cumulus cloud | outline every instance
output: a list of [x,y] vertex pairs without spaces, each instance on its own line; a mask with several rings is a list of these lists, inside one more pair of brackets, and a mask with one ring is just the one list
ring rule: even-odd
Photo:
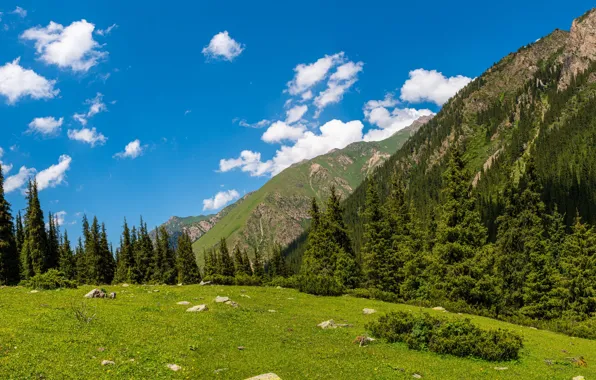
[[69,68],[75,71],[86,72],[106,57],[108,53],[101,50],[103,46],[93,39],[94,24],[90,23],[83,19],[72,23],[66,27],[53,21],[49,23],[47,27],[38,26],[33,28],[28,29],[20,35],[22,39],[34,41],[37,52],[41,60],[47,64],[54,64],[61,68]]
[[357,82],[357,75],[363,68],[363,62],[353,63],[355,62],[348,62],[338,67],[335,73],[331,75],[327,84],[327,89],[321,92],[314,100],[317,110],[314,117],[318,117],[324,108],[330,104],[338,103],[342,99],[345,92]]
[[13,104],[22,98],[28,96],[34,99],[48,99],[53,98],[58,95],[59,89],[54,89],[55,81],[46,79],[33,71],[20,66],[20,57],[0,67],[0,94],[6,97],[9,104]]
[[0,147],[0,165],[2,168],[2,174],[6,174],[12,169],[13,165],[5,163],[2,160],[2,158],[4,154],[4,150]]
[[214,197],[207,199],[203,199],[203,210],[216,210],[237,199],[240,198],[240,194],[235,190],[230,190],[226,191],[222,191],[217,193]]
[[101,36],[109,35],[113,29],[117,28],[118,26],[118,25],[114,23],[105,29],[98,29],[94,32],[97,34]]
[[262,140],[266,142],[271,143],[280,142],[286,140],[295,141],[299,139],[303,136],[305,129],[303,125],[290,126],[282,121],[277,121],[270,126],[265,132],[262,136]]
[[[293,79],[287,83],[288,91],[291,95],[296,95],[308,92],[309,89],[326,78],[329,71],[332,67],[344,61],[344,53],[342,52],[330,56],[328,55],[311,64],[299,64],[294,68],[295,74]],[[305,96],[309,99],[312,97],[312,93]]]
[[202,49],[202,53],[208,58],[217,59],[222,59],[231,61],[241,54],[245,47],[230,37],[228,32],[224,31],[217,34],[212,38],[209,44]]
[[142,146],[139,139],[135,139],[137,140],[132,141],[126,145],[123,152],[116,153],[113,158],[123,158],[121,159],[127,158],[134,159],[138,157],[143,153],[145,146]]
[[421,68],[409,72],[409,78],[404,84],[401,89],[400,99],[406,101],[414,103],[427,101],[432,102],[440,106],[444,104],[447,100],[456,94],[459,90],[472,81],[472,78],[459,75],[452,77],[446,77],[441,73],[435,70],[426,70]]
[[89,105],[89,110],[84,113],[75,113],[72,117],[76,120],[83,126],[87,125],[89,119],[98,113],[107,111],[107,107],[103,100],[103,94],[98,92],[95,97],[91,99],[87,99],[84,104]]
[[243,127],[252,128],[262,128],[266,126],[271,123],[271,121],[266,119],[264,119],[254,123],[249,123],[244,119],[234,119],[233,122],[239,121],[238,122],[238,124]]
[[4,183],[4,189],[7,194],[18,189],[22,188],[26,182],[28,180],[35,174],[36,170],[33,168],[29,168],[22,166],[17,174],[14,175],[7,178]]
[[103,145],[108,139],[101,133],[97,132],[96,128],[88,129],[90,128],[83,128],[78,130],[73,129],[69,129],[67,133],[69,139],[86,143],[94,147],[97,145]]
[[52,214],[54,221],[57,226],[62,226],[65,224],[65,220],[67,213],[66,211],[60,211],[53,214]]
[[295,163],[321,155],[326,153],[333,149],[341,149],[353,142],[362,141],[362,136],[363,124],[359,121],[352,121],[345,123],[339,120],[331,120],[319,128],[320,133],[316,134],[311,131],[305,131],[300,138],[299,137],[293,145],[284,145],[277,151],[273,159],[262,162],[260,153],[246,150],[241,153],[239,158],[223,160],[220,161],[220,171],[224,172],[239,168],[243,171],[250,173],[251,176],[261,176],[267,174],[275,175]]
[[60,130],[63,123],[63,116],[58,119],[51,117],[40,117],[38,118],[34,118],[28,125],[29,129],[27,130],[31,133],[39,133],[46,136],[56,135]]
[[308,106],[304,105],[299,105],[289,109],[286,113],[286,122],[287,124],[291,124],[300,120],[301,120],[304,115],[308,110]]
[[24,18],[27,16],[27,10],[24,9],[19,6],[16,6],[15,10],[14,10],[10,13],[18,15],[19,17]]
[[66,175],[66,171],[69,170],[72,159],[69,155],[60,155],[58,164],[53,165],[48,168],[41,171],[36,175],[36,179],[38,186],[38,190],[43,190],[47,188],[51,188],[55,187],[64,182]]

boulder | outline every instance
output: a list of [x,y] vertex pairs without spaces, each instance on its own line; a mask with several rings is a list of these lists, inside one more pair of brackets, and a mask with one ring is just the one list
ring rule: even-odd
[[347,324],[336,324],[333,320],[330,320],[322,322],[316,326],[320,327],[322,329],[332,329],[339,328],[348,327],[351,325]]
[[436,306],[438,307],[433,307],[432,310],[439,311],[447,312],[448,311],[444,308],[440,306]]
[[188,312],[199,312],[208,311],[208,306],[204,304],[199,305],[195,306],[194,306],[185,310]]
[[215,298],[215,302],[218,303],[226,303],[226,302],[230,301],[229,297],[224,297],[218,296]]
[[584,376],[580,376],[582,375],[574,377],[573,376],[572,380],[585,380]]
[[101,363],[102,366],[111,365],[115,365],[115,362],[113,361],[107,360],[103,360]]
[[281,378],[277,375],[274,373],[265,373],[267,374],[263,374],[253,377],[245,379],[247,380],[281,380]]
[[251,297],[250,296],[245,294],[241,294],[240,296],[244,298],[246,298],[250,299]]
[[238,303],[234,301],[229,300],[224,303],[228,305],[229,305],[235,308],[236,308],[240,305]]
[[376,313],[376,310],[374,309],[368,308],[364,308],[363,310],[363,314],[368,315]]
[[173,371],[178,371],[182,368],[179,365],[175,364],[167,364],[167,367]]
[[374,341],[375,341],[375,339],[367,336],[357,336],[353,342],[353,343],[358,344],[359,344],[360,347],[365,346]]
[[188,301],[181,301],[176,303],[178,304],[176,305],[188,305],[191,303]]
[[423,377],[419,374],[416,373],[411,376],[417,379],[421,379]]
[[106,295],[102,290],[98,289],[94,289],[92,290],[83,297],[88,298],[105,298],[106,296]]

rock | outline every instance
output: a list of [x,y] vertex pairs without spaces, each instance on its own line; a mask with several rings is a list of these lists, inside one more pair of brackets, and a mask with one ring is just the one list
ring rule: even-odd
[[202,281],[198,284],[201,286],[207,285],[211,284],[211,281]]
[[112,292],[109,294],[109,298],[112,299],[116,299],[116,292]]
[[175,364],[167,364],[167,367],[173,371],[178,371],[182,368],[179,365]]
[[160,290],[159,289],[155,289],[155,290],[152,291],[154,292],[160,292]]
[[435,307],[433,307],[432,310],[439,311],[447,312],[448,311],[444,308],[439,306]]
[[271,309],[267,311],[271,313],[275,313],[278,311]]
[[215,298],[215,302],[218,303],[226,303],[226,302],[230,301],[229,297],[224,297],[218,296]]
[[582,375],[574,377],[573,376],[572,380],[585,380],[584,376],[580,376]]
[[222,368],[214,370],[214,373],[217,374],[221,372],[227,371],[229,369],[227,368]]
[[376,313],[376,310],[375,309],[365,308],[363,310],[363,314],[368,315],[375,313]]
[[238,346],[238,348],[237,346],[238,350],[242,351],[246,348],[243,346]]
[[494,367],[495,370],[501,371],[508,370],[508,367]]
[[179,305],[188,305],[191,303],[188,301],[181,301],[176,303]]
[[239,307],[239,304],[238,303],[234,301],[229,300],[224,303],[228,305],[229,305],[235,308]]
[[250,299],[251,297],[250,296],[245,294],[241,294],[240,296],[244,298],[246,298]]
[[357,336],[353,342],[355,344],[359,344],[360,347],[368,345],[368,343],[375,341],[375,339],[367,336]]
[[98,289],[94,289],[92,290],[83,297],[88,298],[105,298],[106,296],[106,295],[102,290]]
[[178,283],[177,286],[183,286],[183,284],[182,283]]
[[120,286],[124,287],[129,287],[129,284],[125,283]]
[[207,311],[209,310],[207,305],[203,304],[195,306],[194,306],[185,310],[188,312],[200,312]]
[[332,320],[327,320],[329,321],[325,321],[317,325],[319,327],[323,329],[333,329],[337,328],[350,327],[350,325],[348,324],[337,324]]
[[417,379],[421,379],[423,377],[419,374],[416,373],[411,376]]
[[245,379],[247,380],[281,380],[281,378],[277,375],[274,373],[265,373],[267,374],[263,374],[253,377]]
[[103,360],[101,363],[102,366],[111,365],[115,365],[115,362],[113,361],[107,360]]
[[33,290],[31,290],[30,293],[38,293],[39,291],[35,289]]
[[277,286],[276,289],[284,289],[280,286]]

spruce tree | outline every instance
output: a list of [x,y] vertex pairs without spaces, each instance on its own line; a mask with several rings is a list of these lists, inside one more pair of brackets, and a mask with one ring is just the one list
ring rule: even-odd
[[109,245],[105,226],[102,222],[99,243],[99,264],[98,262],[99,279],[100,283],[105,284],[111,284],[113,280],[115,271],[115,260],[112,252]]
[[234,249],[234,257],[235,275],[239,275],[244,273],[244,265],[242,253],[238,245],[236,245]]
[[48,215],[47,245],[46,260],[46,270],[51,269],[58,268],[59,266],[60,247],[59,234],[59,226],[57,225],[57,221],[54,215],[50,212]]
[[[153,269],[155,268],[154,257],[154,252],[156,249],[149,235],[147,225],[141,217],[139,229],[136,232],[136,242],[134,252],[135,250],[135,270],[136,282],[141,283],[145,283],[151,280],[154,276]],[[135,234],[131,234],[131,240],[134,235]]]
[[[80,284],[85,284],[89,283],[88,278],[87,272],[88,268],[86,256],[82,238],[79,237],[77,246],[75,250],[75,258],[76,278],[77,282],[82,283]],[[86,222],[86,218],[84,216],[83,222]]]
[[214,275],[215,274],[216,274],[215,260],[213,256],[211,248],[208,252],[206,249],[203,249],[204,265],[203,271],[205,277],[209,277]]
[[162,256],[160,260],[161,264],[161,282],[165,284],[174,284],[176,280],[177,275],[176,262],[175,252],[171,244],[170,236],[165,226],[160,226],[160,237],[158,251]]
[[22,249],[24,241],[24,228],[21,213],[20,210],[17,214],[15,229],[16,227],[15,236],[15,237],[17,252],[20,256],[20,253]]
[[260,251],[255,246],[254,251],[254,260],[252,269],[253,273],[253,276],[259,278],[263,278],[264,276],[264,270],[263,263],[262,263]]
[[4,180],[1,163],[0,164],[0,285],[13,285],[19,282],[20,276],[19,269],[19,256],[17,250],[17,243],[13,231],[14,229],[12,216],[10,210],[10,204],[6,201],[4,191]]
[[25,236],[21,256],[22,274],[24,278],[28,278],[36,274],[44,273],[46,268],[47,254],[47,237],[43,215],[38,196],[38,190],[36,181],[29,181],[27,198],[28,202],[25,224]]
[[124,283],[131,282],[136,283],[137,281],[135,255],[133,244],[132,244],[130,231],[126,219],[124,219],[123,229],[118,257],[116,271],[114,281],[116,283]]
[[76,279],[76,268],[75,257],[72,250],[66,229],[62,237],[62,241],[60,245],[59,253],[59,269],[67,278],[72,280]]
[[197,264],[195,255],[192,248],[192,242],[189,235],[184,231],[178,238],[177,253],[178,283],[187,284],[196,284],[201,282],[201,277],[198,265]]
[[243,267],[242,269],[244,274],[249,275],[247,276],[252,276],[253,274],[251,266],[251,263],[246,250],[245,248],[243,251],[242,257],[243,255]]
[[220,241],[219,252],[220,250],[221,270],[221,274],[224,276],[233,277],[235,269],[233,261],[230,255],[227,246],[226,241],[223,237]]
[[284,257],[283,257],[281,245],[277,244],[274,244],[273,247],[270,261],[269,262],[269,276],[273,278],[276,277],[287,277],[287,269]]

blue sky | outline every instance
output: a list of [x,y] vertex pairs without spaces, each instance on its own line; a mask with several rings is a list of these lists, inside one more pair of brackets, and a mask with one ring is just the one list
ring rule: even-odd
[[590,2],[493,2],[490,6],[472,2],[392,2],[303,1],[298,3],[246,1],[157,3],[153,1],[22,1],[14,3],[3,1],[0,6],[0,160],[7,171],[8,198],[15,212],[25,206],[20,184],[25,177],[37,175],[43,210],[60,213],[70,234],[78,237],[82,212],[106,222],[111,241],[117,242],[123,218],[136,223],[141,214],[152,228],[174,215],[183,216],[216,212],[223,204],[257,188],[289,164],[362,139],[379,139],[406,125],[420,115],[438,111],[448,97],[503,56],[557,28],[569,29],[572,20],[590,8]]

